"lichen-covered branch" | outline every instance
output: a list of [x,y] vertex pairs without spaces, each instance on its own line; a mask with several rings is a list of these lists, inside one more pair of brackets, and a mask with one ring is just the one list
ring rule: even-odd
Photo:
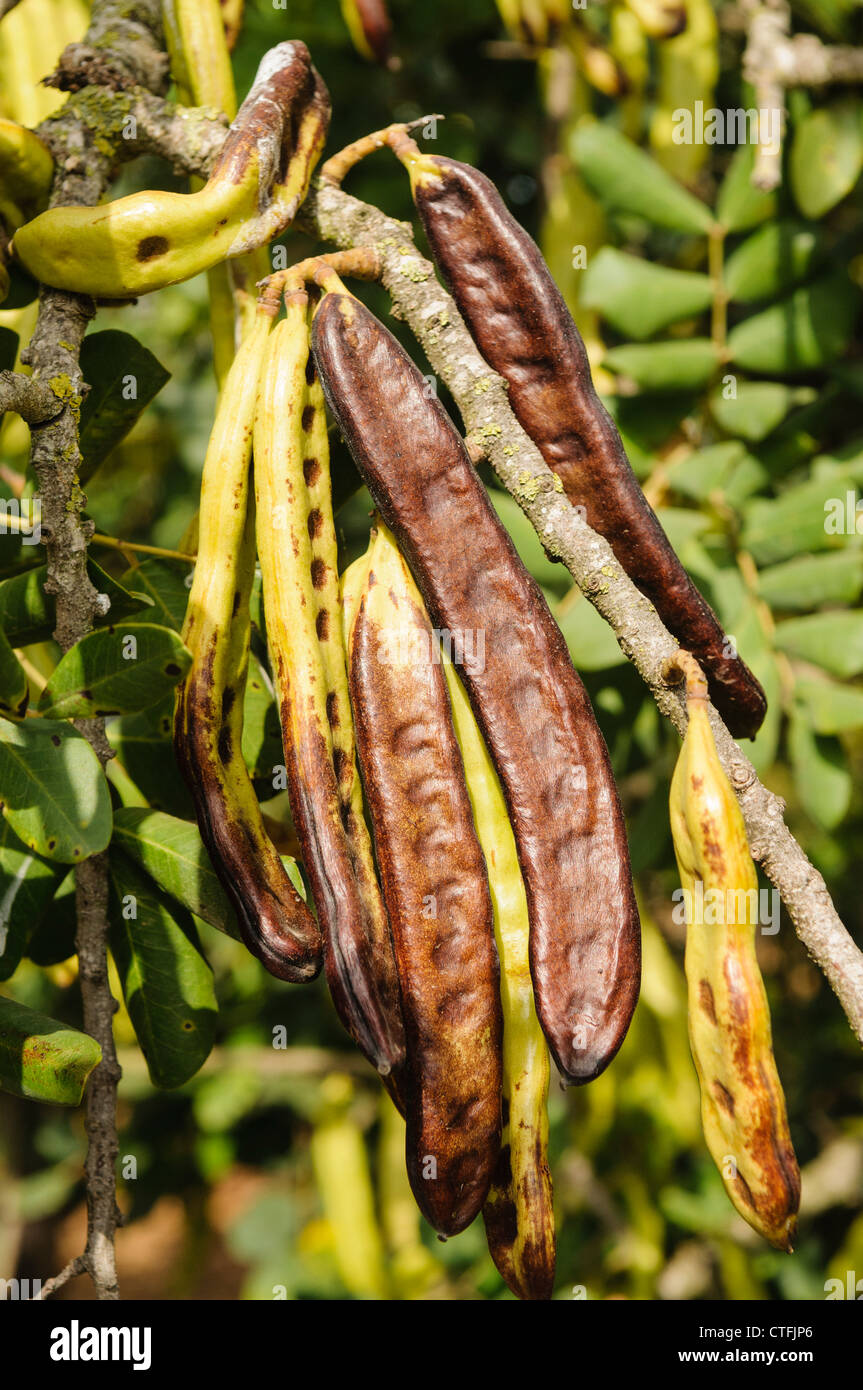
[[[83,382],[79,359],[82,339],[96,308],[88,298],[42,287],[34,336],[22,358],[32,369],[30,400],[51,398],[59,408],[39,421],[31,414],[31,460],[38,482],[47,567],[45,590],[55,598],[55,637],[64,653],[92,629],[94,617],[103,610],[103,600],[89,580],[85,561],[92,526],[80,515],[86,500],[76,479],[81,460],[78,433]],[[94,0],[87,38],[88,65],[79,68],[82,89],[38,130],[55,157],[56,171],[51,204],[96,205],[107,188],[116,165],[132,150],[124,148],[122,128],[104,118],[108,93],[85,83],[102,80],[115,89],[135,82],[161,91],[168,65],[161,47],[161,12],[159,0],[139,0],[133,8],[122,0]],[[106,855],[96,855],[76,867],[77,948],[85,1029],[101,1044],[102,1060],[89,1081],[86,1100],[88,1237],[85,1253],[54,1281],[54,1288],[75,1272],[88,1272],[101,1299],[118,1299],[114,1243],[119,1218],[114,1187],[117,1155],[116,1091],[120,1073],[113,1040],[114,1003],[107,976],[108,886]],[[112,756],[101,719],[77,723],[103,764]],[[67,49],[60,66],[67,76],[75,70],[74,45]],[[76,85],[71,79],[60,84],[68,89]],[[13,383],[25,405],[24,391]]]
[[47,386],[22,373],[4,369],[0,374],[0,415],[9,410],[16,412],[30,425],[42,424],[56,417],[64,407],[63,401]]

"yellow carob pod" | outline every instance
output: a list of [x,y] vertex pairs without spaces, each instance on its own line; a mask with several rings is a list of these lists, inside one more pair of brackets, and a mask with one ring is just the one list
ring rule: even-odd
[[645,34],[653,38],[670,38],[681,33],[687,26],[686,0],[623,0],[626,6],[638,20]]
[[695,120],[695,102],[701,102],[705,110],[712,106],[714,93],[719,76],[719,30],[715,11],[710,0],[685,0],[686,26],[678,35],[658,44],[658,73],[656,103],[650,127],[650,142],[655,157],[674,177],[687,184],[692,184],[710,155],[711,145],[694,140],[678,144],[673,137],[679,126],[679,112],[688,111]]
[[490,1252],[498,1270],[511,1290],[524,1300],[547,1300],[552,1296],[555,1266],[555,1235],[551,1178],[548,1163],[548,1123],[546,1107],[550,1069],[547,1046],[535,1010],[529,959],[529,924],[526,897],[514,839],[501,786],[457,672],[447,656],[443,655],[454,725],[461,750],[477,834],[485,856],[494,914],[494,930],[501,967],[501,995],[503,1014],[503,1066],[504,1128],[500,1160],[483,1212]]
[[21,0],[0,20],[0,114],[31,128],[37,126],[61,107],[68,97],[66,92],[42,85],[42,80],[51,74],[67,44],[83,40],[88,27],[89,5],[82,0]]
[[355,1089],[349,1076],[336,1073],[325,1078],[320,1087],[322,1114],[313,1128],[310,1143],[311,1158],[317,1187],[332,1244],[332,1250],[339,1276],[348,1292],[359,1298],[385,1300],[388,1296],[383,1246],[377,1218],[368,1156],[362,1130],[349,1112]]
[[739,804],[718,758],[708,717],[707,686],[699,667],[688,653],[679,653],[669,662],[669,676],[676,669],[686,674],[688,726],[671,784],[670,813],[674,846],[687,908],[685,965],[688,987],[690,1044],[701,1088],[703,1131],[732,1203],[748,1224],[778,1249],[792,1250],[800,1195],[800,1177],[787,1122],[785,1101],[772,1050],[769,1008],[755,950],[758,887]]
[[241,752],[243,710],[250,637],[249,601],[255,569],[254,502],[248,482],[257,387],[272,320],[271,314],[263,309],[238,354],[225,382],[207,452],[202,480],[199,547],[182,639],[193,653],[192,666],[177,690],[174,741],[178,762],[192,794],[200,830],[214,867],[237,914],[244,942],[274,976],[293,981],[311,980],[321,967],[321,946],[318,926],[288,877],[279,856],[266,833],[259,805]]
[[29,272],[48,285],[106,299],[134,297],[186,279],[228,258],[239,257],[270,241],[290,224],[301,202],[324,143],[329,119],[329,97],[303,42],[282,42],[264,56],[251,90],[230,129],[206,185],[197,193],[141,192],[94,208],[53,207],[20,229],[13,240],[13,252]]
[[47,206],[54,170],[53,158],[47,147],[38,136],[13,120],[0,118],[0,217],[7,233],[11,233]]
[[305,291],[288,295],[285,318],[274,328],[259,393],[254,436],[258,550],[262,572],[268,643],[279,708],[292,814],[324,937],[324,956],[329,988],[341,1020],[398,1100],[405,1045],[395,965],[387,920],[374,872],[371,843],[364,819],[354,758],[345,668],[322,399],[314,388]]

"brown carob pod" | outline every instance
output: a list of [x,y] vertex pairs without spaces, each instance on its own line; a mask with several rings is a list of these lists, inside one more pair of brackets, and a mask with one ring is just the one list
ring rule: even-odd
[[607,539],[623,569],[653,604],[669,631],[697,658],[708,677],[712,701],[736,737],[755,736],[766,711],[765,694],[682,566],[634,476],[615,425],[595,392],[582,339],[534,241],[509,212],[492,182],[476,169],[451,159],[423,153],[409,137],[395,136],[390,143],[409,170],[414,198],[434,259],[483,357],[509,384],[509,401],[519,422],[538,447],[548,467],[558,475],[570,502],[583,508],[587,523]]
[[369,837],[362,816],[361,792],[345,725],[350,717],[335,565],[335,537],[329,495],[323,401],[309,356],[306,294],[299,291],[288,296],[286,317],[273,328],[259,391],[254,430],[254,463],[258,550],[262,571],[268,642],[280,713],[289,793],[293,818],[324,939],[324,961],[330,993],[343,1023],[403,1106],[404,1036],[394,955],[384,907],[374,875]]
[[362,776],[370,812],[383,893],[394,943],[404,1014],[408,1077],[406,1165],[417,1204],[434,1229],[447,1236],[460,1232],[474,1219],[485,1201],[501,1144],[502,1019],[491,900],[484,856],[477,837],[439,651],[420,596],[390,533],[379,525],[366,554],[349,569],[342,582],[350,691]]
[[275,977],[296,982],[312,979],[321,968],[322,948],[319,926],[291,882],[268,835],[241,750],[250,631],[249,601],[255,572],[255,522],[249,475],[256,392],[271,320],[262,309],[238,352],[225,381],[206,456],[201,487],[200,540],[183,635],[194,659],[176,693],[174,745],[179,766],[192,795],[200,831],[215,870],[235,910],[245,944]]
[[340,0],[342,13],[357,51],[364,57],[386,67],[391,63],[392,27],[385,0]]
[[362,304],[345,294],[327,292],[313,322],[313,350],[327,398],[356,461],[423,594],[433,623],[461,649],[463,681],[503,786],[525,882],[531,925],[531,966],[540,1021],[560,1071],[572,1082],[587,1082],[604,1069],[622,1043],[637,998],[640,969],[639,925],[621,809],[605,745],[561,634],[536,583],[526,571],[490,503],[455,428],[436,399],[428,395],[425,380],[395,339]]

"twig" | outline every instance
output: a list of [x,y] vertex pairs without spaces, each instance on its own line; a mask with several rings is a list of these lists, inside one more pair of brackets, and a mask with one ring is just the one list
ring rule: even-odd
[[[754,86],[758,116],[758,135],[754,165],[751,180],[754,187],[767,191],[775,189],[781,182],[781,128],[784,122],[785,90],[792,75],[788,58],[788,40],[791,18],[787,0],[749,0],[747,44],[743,61],[744,78]],[[780,137],[772,140],[768,138],[767,124],[771,132]],[[774,130],[774,122],[778,122],[780,129]]]
[[[95,307],[87,298],[43,287],[33,339],[22,357],[32,368],[36,388],[60,398],[62,408],[46,423],[33,423],[31,460],[38,479],[47,566],[45,591],[55,598],[55,639],[65,653],[92,629],[99,599],[86,571],[87,545],[93,528],[80,515],[84,497],[76,479],[81,460],[78,427],[83,380],[79,360],[82,338]],[[88,1082],[85,1120],[88,1144],[85,1167],[88,1217],[87,1245],[83,1255],[46,1286],[47,1291],[81,1271],[89,1273],[100,1299],[118,1299],[114,1242],[119,1217],[114,1190],[117,1154],[116,1093],[120,1073],[112,1037],[115,1006],[107,974],[108,882],[106,854],[89,857],[76,867],[77,949],[85,1029],[101,1044],[102,1059]],[[55,155],[56,172],[51,204],[95,206],[108,186],[117,159],[125,154],[122,137],[116,130],[113,138],[95,130],[84,90],[38,130]],[[85,46],[91,54],[101,55],[104,74],[124,73],[131,82],[159,89],[164,83],[168,62],[161,48],[161,7],[158,0],[141,0],[131,9],[124,0],[94,0]],[[113,755],[101,719],[74,721],[104,766]]]
[[61,1272],[46,1281],[41,1286],[38,1292],[28,1301],[44,1301],[52,1294],[75,1278],[88,1271],[87,1261],[84,1256],[77,1256],[65,1266]]
[[30,425],[39,425],[56,418],[63,408],[63,403],[50,387],[22,373],[10,370],[0,371],[0,415],[7,410],[14,411]]
[[196,556],[170,549],[137,542],[131,542],[112,537],[99,533],[93,533],[90,539],[91,544],[120,550],[124,552],[128,550],[164,558],[178,560],[193,564],[196,560]]

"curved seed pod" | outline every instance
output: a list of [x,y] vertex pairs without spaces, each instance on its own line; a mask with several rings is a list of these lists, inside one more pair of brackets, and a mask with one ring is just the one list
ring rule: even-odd
[[638,19],[644,31],[650,38],[671,38],[685,30],[687,25],[687,13],[686,0],[624,0],[624,2]]
[[485,856],[494,911],[495,934],[501,965],[501,993],[503,1012],[503,1068],[504,1128],[499,1161],[483,1214],[490,1253],[506,1284],[524,1300],[548,1300],[552,1297],[555,1266],[555,1236],[551,1177],[548,1164],[548,1122],[546,1108],[550,1069],[547,1047],[535,1010],[529,960],[529,913],[516,847],[499,781],[453,663],[444,654],[444,668],[479,841]]
[[356,49],[362,56],[383,66],[387,66],[390,60],[392,40],[392,26],[384,0],[340,0],[342,14]]
[[434,625],[463,646],[465,685],[504,789],[526,887],[531,921],[531,966],[540,1020],[560,1071],[573,1082],[586,1082],[603,1070],[622,1042],[638,993],[640,958],[638,923],[621,810],[606,750],[588,699],[541,592],[522,565],[469,460],[462,441],[437,400],[427,396],[425,380],[390,333],[359,302],[344,294],[326,293],[313,324],[313,350],[327,398],[356,461],[421,590]]
[[18,230],[12,249],[29,272],[46,284],[107,299],[133,297],[188,278],[226,258],[239,256],[269,242],[290,224],[304,195],[325,139],[330,109],[326,88],[311,65],[308,50],[301,41],[276,45],[262,60],[253,87],[232,124],[206,185],[196,193],[144,192],[93,208],[54,207]]
[[759,892],[739,804],[718,758],[707,712],[706,683],[691,658],[680,654],[672,660],[687,672],[688,726],[671,785],[670,809],[674,846],[688,910],[685,961],[688,988],[690,1044],[701,1088],[703,1129],[708,1148],[721,1174],[727,1193],[741,1216],[773,1245],[790,1252],[795,1235],[801,1182],[788,1126],[784,1096],[773,1056],[769,1008],[754,946]]
[[294,981],[311,980],[321,967],[321,942],[317,924],[292,884],[265,830],[260,809],[241,753],[243,704],[249,649],[249,601],[255,568],[254,505],[249,486],[252,428],[258,380],[271,321],[263,312],[238,352],[223,389],[205,461],[201,495],[200,542],[182,639],[193,653],[192,666],[177,690],[174,741],[178,762],[193,796],[200,830],[215,869],[236,912],[245,944],[276,977]]
[[[289,297],[286,317],[273,331],[259,394],[254,436],[258,550],[262,569],[268,643],[279,704],[292,813],[323,934],[327,980],[338,1015],[363,1052],[397,1092],[404,1058],[404,1041],[395,964],[387,920],[371,864],[371,852],[352,755],[348,769],[345,723],[350,721],[336,576],[332,514],[319,492],[317,508],[310,505],[308,489],[329,474],[325,439],[318,424],[314,453],[309,451],[316,410],[309,397],[310,368],[306,294]],[[340,681],[332,672],[341,661]]]
[[10,233],[46,206],[50,192],[54,170],[53,157],[44,142],[31,131],[11,120],[0,119],[0,218]]
[[[162,0],[163,26],[170,60],[171,74],[182,103],[214,105],[232,119],[236,108],[233,75],[219,0]],[[208,99],[204,100],[204,90]]]
[[349,1293],[358,1298],[387,1299],[389,1292],[384,1261],[383,1243],[376,1212],[369,1158],[362,1129],[350,1113],[354,1092],[353,1082],[345,1074],[333,1073],[324,1079],[320,1088],[321,1108],[313,1126],[310,1142],[310,1152],[315,1180],[332,1241],[332,1251],[341,1280]]
[[434,1229],[447,1236],[459,1233],[476,1217],[487,1195],[500,1148],[502,1063],[499,971],[485,862],[474,827],[464,771],[435,640],[420,595],[389,532],[381,525],[373,534],[367,554],[351,566],[344,579],[344,613],[350,688],[364,785],[370,811],[383,892],[394,942],[406,1035],[408,1086],[406,1154],[408,1173],[417,1204]]
[[7,6],[0,22],[0,113],[32,129],[57,111],[68,95],[56,88],[43,85],[43,80],[53,72],[67,44],[81,41],[87,30],[90,18],[89,5],[85,0],[19,0],[11,9]]
[[225,41],[229,52],[233,51],[242,29],[244,16],[245,0],[220,0],[220,6],[225,37]]
[[709,677],[712,700],[735,735],[755,735],[767,709],[763,689],[739,657],[677,557],[631,470],[616,428],[595,392],[582,340],[534,242],[506,208],[493,184],[479,171],[450,159],[420,153],[413,141],[404,138],[393,146],[409,170],[415,202],[437,264],[483,357],[509,384],[509,399],[516,417],[561,481],[570,501],[583,508],[587,522],[607,539],[624,570],[649,599],[672,634],[697,657]]

